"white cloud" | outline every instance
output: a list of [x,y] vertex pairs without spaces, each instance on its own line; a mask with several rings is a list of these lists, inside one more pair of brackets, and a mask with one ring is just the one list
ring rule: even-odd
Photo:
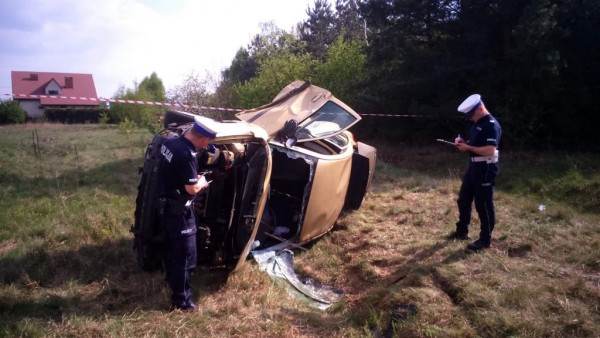
[[261,22],[273,21],[280,27],[288,29],[305,17],[305,12],[310,0],[214,1],[183,0],[165,10],[171,3],[167,0],[150,4],[137,0],[111,0],[97,1],[57,0],[51,1],[35,0],[0,6],[0,10],[9,8],[14,13],[20,13],[8,24],[0,24],[0,39],[5,47],[0,47],[0,92],[8,90],[10,70],[62,71],[92,73],[100,96],[111,96],[121,84],[129,86],[155,70],[168,88],[179,84],[187,73],[195,71],[217,74],[228,65],[238,48],[247,44],[253,35],[257,33]]

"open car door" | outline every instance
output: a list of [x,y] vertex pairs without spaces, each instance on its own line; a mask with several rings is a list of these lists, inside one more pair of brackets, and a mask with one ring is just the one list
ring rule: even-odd
[[360,115],[344,103],[335,97],[327,90],[310,84],[304,81],[294,81],[283,89],[274,99],[271,103],[252,109],[240,112],[236,116],[242,120],[260,126],[266,131],[270,138],[276,137],[277,133],[283,128],[285,123],[290,120],[296,121],[299,125],[295,136],[298,142],[327,138],[338,134],[352,126],[361,119]]
[[[268,141],[268,136],[263,129],[259,126],[240,121],[220,122],[211,120],[207,121],[217,133],[211,144],[226,144],[235,143],[246,144],[251,143],[255,145],[252,154],[248,156],[246,165],[248,169],[243,183],[235,193],[240,196],[235,201],[235,205],[232,209],[228,227],[229,231],[227,235],[227,248],[231,257],[236,262],[233,271],[239,269],[248,255],[254,242],[265,207],[268,193],[272,167],[272,156]],[[173,124],[183,126],[184,129],[189,128],[197,115],[186,112],[176,111],[169,111],[165,116],[165,125]]]

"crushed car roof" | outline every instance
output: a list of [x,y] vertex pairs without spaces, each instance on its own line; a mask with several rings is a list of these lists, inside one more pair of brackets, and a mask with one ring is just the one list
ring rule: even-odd
[[356,119],[351,125],[346,126],[345,130],[361,119],[359,114],[340,100],[336,98],[327,90],[310,84],[309,82],[297,80],[287,86],[275,97],[271,103],[255,108],[243,111],[235,115],[241,120],[259,125],[272,137],[282,128],[286,121],[292,119],[300,123],[319,110],[327,101],[332,101],[344,109]]

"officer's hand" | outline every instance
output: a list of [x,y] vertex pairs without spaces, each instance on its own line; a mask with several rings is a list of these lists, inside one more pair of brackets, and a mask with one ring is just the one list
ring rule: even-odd
[[196,184],[200,190],[201,191],[205,189],[209,186],[209,181],[208,183],[204,175],[198,175],[198,181]]
[[460,143],[464,143],[464,139],[463,139],[459,136],[455,138],[454,143],[456,144]]
[[470,151],[471,146],[463,142],[460,142],[455,144],[458,150],[462,152],[465,152]]

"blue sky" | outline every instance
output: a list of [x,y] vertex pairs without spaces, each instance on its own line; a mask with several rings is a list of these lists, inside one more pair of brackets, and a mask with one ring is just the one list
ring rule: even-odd
[[0,0],[0,95],[10,92],[10,70],[93,73],[99,96],[112,96],[121,84],[128,86],[154,71],[162,78],[168,89],[180,84],[185,77],[192,72],[218,76],[221,70],[228,66],[237,49],[248,44],[252,36],[260,31],[260,23],[272,22],[282,28],[289,30],[306,16],[306,9],[312,0],[260,0],[250,1],[236,0],[105,0],[101,1],[83,0]]

